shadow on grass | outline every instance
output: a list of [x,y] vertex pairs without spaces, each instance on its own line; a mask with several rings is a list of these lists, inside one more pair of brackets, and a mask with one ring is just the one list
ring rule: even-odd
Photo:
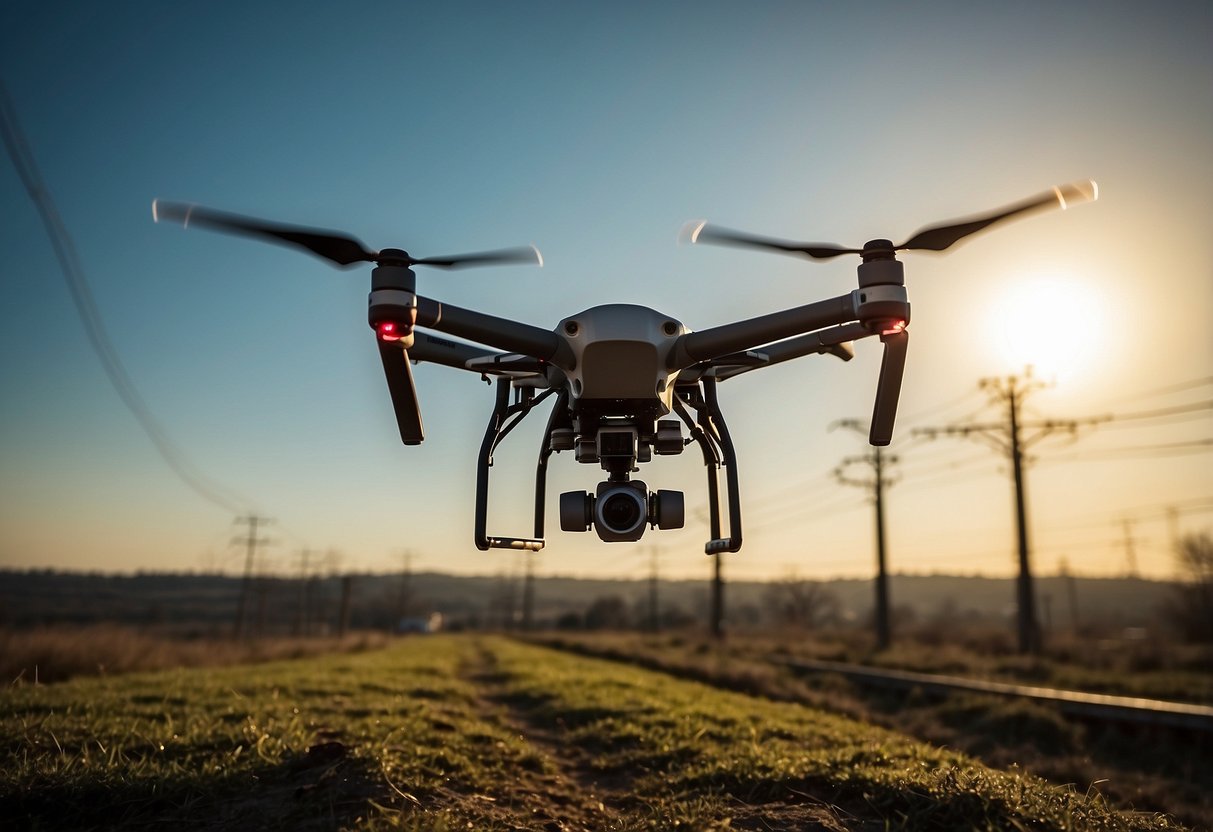
[[0,828],[8,830],[109,830],[113,829],[316,830],[346,828],[354,821],[398,801],[374,761],[350,754],[348,747],[336,741],[312,746],[307,753],[274,765],[247,767],[224,774],[165,778],[145,775],[125,776],[119,772],[96,776],[85,774],[33,779],[24,783],[20,791],[0,792]]

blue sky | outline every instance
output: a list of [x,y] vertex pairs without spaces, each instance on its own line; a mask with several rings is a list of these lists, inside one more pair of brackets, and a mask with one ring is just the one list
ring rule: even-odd
[[[973,441],[911,442],[911,427],[991,417],[977,379],[1018,371],[1025,359],[997,348],[1015,287],[1038,286],[1029,306],[1057,312],[1050,330],[1017,339],[1074,359],[1031,403],[1042,417],[1135,412],[1208,399],[1213,360],[1207,324],[1213,309],[1213,92],[1213,10],[1205,3],[944,4],[518,3],[67,4],[10,3],[0,13],[0,70],[43,176],[74,239],[112,340],[154,414],[200,469],[279,521],[266,566],[285,565],[302,546],[340,550],[350,567],[385,569],[411,548],[420,567],[484,573],[513,568],[512,554],[476,552],[471,542],[473,463],[492,393],[476,376],[423,365],[416,372],[429,438],[419,449],[399,446],[365,311],[366,270],[342,271],[287,249],[151,223],[150,202],[156,196],[353,233],[374,248],[401,246],[420,256],[536,242],[547,266],[420,274],[424,295],[545,326],[601,302],[643,303],[700,328],[850,291],[855,266],[677,244],[677,230],[693,217],[786,238],[855,244],[1010,203],[1057,183],[1093,177],[1102,185],[1099,203],[1024,220],[964,243],[945,256],[905,255],[914,318],[898,445],[906,478],[890,493],[890,555],[895,570],[1010,572],[1013,561],[1011,494],[1005,463]],[[111,389],[84,335],[37,215],[10,164],[0,165],[4,302],[0,310],[0,565],[116,570],[236,567],[230,514],[202,500],[171,473]],[[724,384],[721,399],[739,447],[748,543],[728,568],[739,577],[870,573],[871,515],[860,492],[839,487],[828,473],[844,456],[862,451],[860,437],[827,429],[835,419],[869,416],[880,349],[862,341],[852,363],[813,357]],[[1137,421],[1043,444],[1028,487],[1039,566],[1111,575],[1126,569],[1122,519],[1131,519],[1139,569],[1169,575],[1167,505],[1179,506],[1181,531],[1209,528],[1210,454],[1152,455],[1123,449],[1206,439],[1213,424],[1206,411],[1190,418]],[[703,575],[703,527],[648,535],[640,546],[612,546],[556,531],[540,561],[549,573],[635,575],[658,544],[668,574]],[[503,534],[527,534],[530,481],[541,418],[499,454],[492,525]],[[685,489],[692,517],[702,502],[702,474],[690,455],[645,470],[650,486]],[[556,457],[548,492],[593,487],[598,471]]]

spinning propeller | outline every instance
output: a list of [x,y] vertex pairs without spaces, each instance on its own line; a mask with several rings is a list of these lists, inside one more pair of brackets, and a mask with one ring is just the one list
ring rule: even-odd
[[407,445],[420,444],[425,436],[407,347],[411,346],[416,315],[415,277],[410,268],[417,265],[451,269],[478,266],[527,263],[543,266],[542,255],[535,246],[511,248],[440,257],[414,258],[402,249],[369,250],[361,241],[345,233],[277,223],[188,204],[154,200],[152,206],[153,220],[179,222],[184,229],[193,225],[217,231],[251,237],[303,249],[339,267],[349,267],[361,263],[373,263],[370,322],[376,331],[379,349],[402,441]]
[[[1092,179],[1058,186],[1050,190],[987,214],[951,221],[921,229],[903,243],[895,246],[888,239],[872,239],[861,248],[848,248],[833,244],[791,242],[711,225],[705,221],[689,225],[683,231],[689,242],[765,250],[823,260],[847,254],[860,254],[858,305],[861,320],[872,331],[879,333],[884,349],[869,439],[872,445],[888,445],[891,439],[908,346],[908,305],[905,301],[904,280],[901,265],[895,258],[898,251],[944,251],[965,238],[1011,218],[1098,199],[1098,186]],[[905,307],[906,317],[886,316],[880,311],[865,316],[864,306],[894,308],[900,303]]]
[[348,267],[363,262],[380,264],[381,260],[390,259],[396,264],[410,267],[416,265],[450,268],[520,263],[533,263],[542,266],[542,257],[536,246],[520,247],[441,257],[414,258],[398,249],[387,249],[376,252],[368,250],[363,243],[352,236],[339,232],[276,223],[215,210],[191,204],[154,200],[152,206],[153,220],[178,222],[185,228],[195,225],[213,230],[257,238],[304,249],[340,267]]
[[964,238],[1010,218],[1056,207],[1064,209],[1070,205],[1098,199],[1098,186],[1092,179],[1058,186],[1036,196],[987,214],[965,219],[951,221],[921,229],[901,245],[893,246],[890,241],[873,240],[862,248],[848,248],[833,244],[791,242],[711,225],[703,221],[692,227],[689,232],[689,242],[759,249],[804,256],[817,260],[824,260],[846,254],[861,254],[872,249],[874,243],[887,243],[887,247],[894,251],[944,251]]

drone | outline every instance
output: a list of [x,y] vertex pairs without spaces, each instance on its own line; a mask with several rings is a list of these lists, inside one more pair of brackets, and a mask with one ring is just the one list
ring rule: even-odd
[[[876,336],[884,345],[868,439],[873,446],[891,442],[907,352],[910,308],[899,251],[942,252],[967,237],[1013,217],[1098,199],[1097,183],[1088,180],[1060,186],[994,212],[926,227],[897,246],[888,239],[872,239],[859,248],[779,240],[699,222],[688,223],[681,236],[688,242],[758,249],[823,261],[846,255],[859,255],[857,288],[841,296],[701,330],[654,309],[634,304],[602,304],[566,317],[552,330],[447,304],[418,294],[415,267],[456,268],[523,263],[544,265],[535,246],[420,259],[397,247],[374,251],[345,233],[276,223],[183,203],[153,201],[153,219],[241,235],[303,249],[343,269],[372,263],[368,321],[374,332],[401,440],[407,446],[423,442],[424,430],[411,364],[426,361],[495,379],[495,400],[477,459],[474,536],[476,548],[536,551],[543,549],[547,469],[551,454],[570,451],[577,463],[600,466],[607,476],[593,491],[564,492],[559,499],[560,527],[565,532],[595,532],[603,542],[636,542],[648,528],[675,529],[685,526],[684,494],[678,491],[650,488],[632,476],[655,456],[677,455],[694,442],[707,472],[709,538],[703,550],[710,555],[741,550],[742,524],[736,451],[720,407],[717,386],[721,382],[752,371],[816,353],[851,360],[854,341]],[[488,534],[489,473],[496,448],[525,417],[549,397],[554,399],[540,445],[535,478],[534,537],[523,538]],[[724,468],[727,505],[722,507],[719,473]],[[728,535],[722,534],[722,508],[727,510]]]

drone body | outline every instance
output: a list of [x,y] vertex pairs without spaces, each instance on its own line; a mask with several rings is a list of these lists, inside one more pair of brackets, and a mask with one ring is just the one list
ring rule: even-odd
[[[910,309],[899,250],[942,251],[965,237],[1011,217],[1098,196],[1093,182],[1063,186],[991,214],[923,229],[899,247],[884,238],[871,240],[860,249],[793,243],[698,224],[689,228],[689,241],[766,249],[818,260],[858,253],[858,287],[845,295],[695,332],[676,318],[645,306],[622,304],[596,306],[563,319],[551,330],[450,305],[418,295],[415,265],[445,268],[543,260],[533,247],[418,260],[399,248],[372,252],[355,239],[339,233],[281,225],[187,205],[153,202],[153,216],[301,247],[339,266],[373,262],[368,315],[378,346],[402,442],[419,445],[425,436],[410,363],[426,361],[497,378],[495,401],[478,457],[474,540],[478,548],[540,549],[544,546],[545,476],[550,455],[571,450],[576,463],[598,465],[607,475],[594,492],[567,492],[559,498],[562,531],[595,531],[604,542],[638,541],[647,527],[680,529],[685,521],[682,492],[649,488],[631,476],[655,455],[675,455],[694,442],[701,451],[707,474],[709,525],[708,554],[739,551],[742,541],[740,498],[735,450],[717,398],[717,383],[749,371],[807,355],[828,353],[849,361],[852,341],[876,335],[885,344],[869,438],[873,445],[887,445],[891,439],[907,349]],[[533,538],[494,537],[487,532],[489,471],[497,445],[546,398],[554,398],[537,457]],[[722,531],[721,468],[725,474],[729,534]]]

